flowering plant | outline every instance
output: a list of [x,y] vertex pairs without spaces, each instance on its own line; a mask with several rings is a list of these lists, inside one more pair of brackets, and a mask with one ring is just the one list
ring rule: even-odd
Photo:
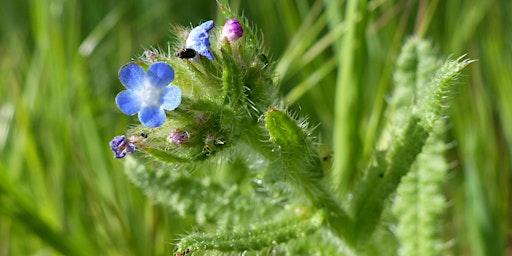
[[[121,68],[119,75],[121,83],[128,89],[118,94],[116,102],[120,110],[127,115],[139,114],[141,124],[128,129],[126,135],[116,137],[109,143],[116,158],[122,158],[131,153],[137,153],[125,160],[125,172],[131,180],[159,202],[168,205],[183,217],[193,217],[195,224],[205,227],[206,232],[192,232],[177,243],[177,256],[202,251],[233,252],[259,251],[270,248],[290,254],[310,254],[315,252],[303,252],[297,244],[315,241],[330,253],[365,252],[362,248],[372,243],[373,236],[381,231],[379,224],[390,195],[398,191],[397,205],[394,210],[398,216],[409,216],[412,210],[400,206],[400,200],[407,200],[407,194],[408,177],[423,171],[413,166],[414,162],[439,157],[439,152],[435,151],[436,139],[442,132],[443,113],[447,105],[453,80],[470,61],[458,59],[446,61],[442,66],[435,61],[427,42],[416,38],[409,40],[403,48],[396,73],[396,93],[390,105],[394,111],[387,129],[388,135],[394,138],[391,142],[383,136],[382,143],[384,155],[376,153],[375,159],[353,187],[343,187],[347,192],[344,197],[335,186],[343,177],[330,163],[330,154],[319,151],[321,145],[306,121],[286,109],[279,94],[273,62],[247,20],[236,16],[227,7],[220,5],[227,21],[223,27],[217,29],[211,19],[191,29],[176,27],[174,32],[178,37],[178,42],[169,46],[175,53],[164,53],[155,49],[146,51],[140,59]],[[402,217],[403,224],[397,237],[406,241],[411,237],[407,217]],[[428,236],[422,241],[438,249],[443,247],[435,236]],[[443,200],[427,201],[442,208]],[[441,213],[429,211],[430,221]],[[410,72],[422,75],[421,79],[410,76]],[[424,186],[438,187],[439,181]],[[215,224],[218,229],[210,229],[208,224]],[[417,65],[410,59],[418,59],[421,63]],[[444,171],[436,174],[442,179]],[[437,197],[434,189],[430,197]],[[155,165],[153,159],[163,164]]]

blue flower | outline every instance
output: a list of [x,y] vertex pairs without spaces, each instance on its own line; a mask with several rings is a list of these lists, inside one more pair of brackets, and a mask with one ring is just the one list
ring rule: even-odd
[[202,55],[211,60],[214,60],[214,57],[212,53],[209,48],[210,46],[209,35],[209,31],[213,28],[214,24],[212,20],[209,20],[194,28],[190,32],[188,37],[186,41],[186,47],[194,50],[201,55]]
[[122,158],[128,153],[132,153],[136,151],[136,146],[132,143],[123,135],[124,136],[117,136],[109,143],[111,149],[114,153],[114,157],[117,158]]
[[174,70],[169,64],[162,62],[157,62],[150,65],[146,73],[142,67],[134,63],[127,64],[119,70],[119,78],[122,84],[128,89],[119,93],[116,97],[116,103],[119,109],[125,114],[130,115],[138,114],[139,119],[144,126],[151,128],[159,127],[165,122],[166,118],[165,110],[171,111],[177,108],[181,102],[181,91],[179,87],[173,85],[168,86],[174,79]]

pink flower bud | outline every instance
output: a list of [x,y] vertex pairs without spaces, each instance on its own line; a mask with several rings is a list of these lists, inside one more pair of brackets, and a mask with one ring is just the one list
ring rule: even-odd
[[168,141],[172,143],[176,146],[180,146],[187,143],[189,139],[190,136],[188,132],[183,130],[175,130],[171,132],[167,139]]
[[243,29],[239,21],[235,19],[231,19],[227,20],[223,28],[222,33],[222,38],[230,42],[236,41],[238,39],[243,36]]

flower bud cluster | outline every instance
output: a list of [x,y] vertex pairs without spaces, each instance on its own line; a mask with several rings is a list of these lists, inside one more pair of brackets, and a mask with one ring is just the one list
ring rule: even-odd
[[[222,149],[235,144],[240,135],[257,129],[260,116],[275,102],[276,88],[272,81],[272,72],[266,68],[269,64],[260,41],[256,38],[252,38],[253,33],[243,24],[237,19],[228,19],[223,26],[217,28],[213,21],[209,20],[191,29],[175,26],[174,33],[178,40],[171,55],[154,49],[146,50],[138,62],[129,63],[120,69],[119,78],[126,90],[119,93],[116,98],[116,103],[123,114],[136,115],[142,124],[129,129],[126,134],[115,138],[110,144],[116,158],[122,158],[127,154],[139,151],[147,153],[165,162],[192,162],[205,159]],[[144,139],[134,142],[128,138],[140,137],[141,133],[145,135]]]

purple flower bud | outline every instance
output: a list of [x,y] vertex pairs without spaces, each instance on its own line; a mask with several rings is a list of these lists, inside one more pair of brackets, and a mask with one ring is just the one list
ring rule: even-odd
[[231,42],[235,41],[241,37],[242,37],[243,33],[243,29],[239,21],[235,19],[230,19],[228,20],[227,20],[223,28],[221,37],[225,40]]
[[146,50],[145,52],[144,50],[144,54],[146,58],[149,62],[153,63],[158,61],[158,54],[155,52],[150,50]]
[[109,143],[111,149],[114,153],[114,157],[117,158],[122,158],[128,153],[134,153],[136,150],[136,146],[128,140],[127,140],[126,136],[122,135],[124,136],[117,136]]
[[188,132],[183,130],[175,130],[171,132],[167,139],[170,143],[172,143],[176,146],[180,146],[187,143],[189,139],[190,136]]

